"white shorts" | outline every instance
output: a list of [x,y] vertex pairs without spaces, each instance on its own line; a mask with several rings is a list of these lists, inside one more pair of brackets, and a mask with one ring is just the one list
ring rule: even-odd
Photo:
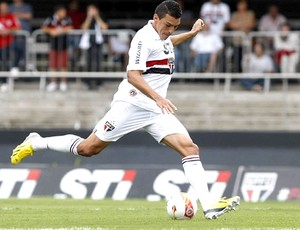
[[152,112],[126,102],[115,102],[109,111],[105,115],[98,123],[95,127],[93,133],[101,140],[107,142],[111,142],[116,141],[122,137],[126,134],[143,128],[158,142],[161,142],[163,138],[167,136],[167,135],[179,133],[182,134],[189,135],[186,129],[178,119],[172,114],[161,114]]

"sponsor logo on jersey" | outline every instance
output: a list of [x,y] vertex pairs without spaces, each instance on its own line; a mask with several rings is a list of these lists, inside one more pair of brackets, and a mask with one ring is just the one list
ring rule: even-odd
[[104,125],[104,131],[107,132],[111,131],[115,129],[114,122],[115,121],[106,121]]
[[135,64],[140,64],[140,60],[142,45],[142,41],[139,41],[137,47],[136,57],[135,60]]

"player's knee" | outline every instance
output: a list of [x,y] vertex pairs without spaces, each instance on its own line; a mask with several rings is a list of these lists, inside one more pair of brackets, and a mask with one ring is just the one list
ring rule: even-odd
[[195,144],[193,142],[191,149],[192,147],[192,152],[196,154],[194,155],[199,155],[200,153],[199,147]]
[[199,152],[199,147],[195,144],[192,142],[190,143],[185,146],[185,154],[184,154],[185,156],[192,155],[199,155],[200,151]]
[[91,157],[100,153],[100,150],[94,146],[82,145],[84,146],[79,146],[78,150],[78,154],[82,156],[89,157]]

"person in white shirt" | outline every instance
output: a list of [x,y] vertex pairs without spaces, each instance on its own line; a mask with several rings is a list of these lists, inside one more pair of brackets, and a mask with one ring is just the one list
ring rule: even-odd
[[213,33],[220,34],[225,30],[227,26],[230,21],[230,9],[228,5],[229,4],[224,3],[219,0],[211,0],[209,1],[204,3],[201,8],[200,11],[200,18],[202,18],[203,19],[205,23],[209,23],[210,24],[210,28]]
[[192,40],[191,45],[190,43],[190,48],[192,52],[192,56],[194,57],[194,67],[196,72],[213,72],[217,61],[218,55],[220,53],[224,46],[223,42],[220,36],[216,34],[211,32],[209,29],[209,24],[207,24],[203,27],[203,31],[197,34]]
[[280,25],[286,22],[287,22],[287,20],[285,16],[281,14],[277,5],[271,4],[268,9],[268,13],[264,14],[259,21],[259,23],[258,27],[259,31],[264,31],[262,32],[269,31],[279,31]]
[[167,90],[174,68],[174,46],[194,37],[202,28],[204,23],[201,19],[197,20],[190,31],[175,35],[171,35],[180,25],[181,9],[178,3],[172,0],[167,0],[159,4],[156,9],[152,20],[135,34],[132,40],[129,52],[129,63],[127,67],[127,78],[120,83],[118,90],[113,99],[110,110],[98,123],[89,137],[85,139],[75,135],[56,136],[43,138],[37,133],[31,133],[24,142],[15,148],[11,157],[12,164],[17,164],[24,158],[31,155],[36,151],[47,149],[89,157],[98,154],[109,145],[129,133],[142,128],[150,134],[156,141],[165,145],[178,152],[182,158],[182,163],[186,177],[195,191],[204,211],[205,218],[214,219],[233,209],[239,204],[240,198],[236,196],[229,199],[222,199],[218,202],[210,195],[206,180],[206,175],[199,156],[199,148],[192,140],[184,126],[173,114],[177,109],[173,103],[166,98]]
[[291,29],[289,23],[285,23],[280,26],[280,31],[275,35],[274,39],[274,43],[276,62],[279,66],[280,72],[285,73],[295,73],[296,71],[297,65],[299,61],[299,36],[297,33],[291,32]]
[[[271,57],[265,53],[264,45],[260,42],[256,42],[253,49],[254,50],[252,53],[244,55],[242,62],[243,72],[251,74],[252,73],[270,73],[274,71],[274,66],[273,61]],[[240,79],[240,81],[242,85],[245,89],[260,92],[262,91],[264,84],[264,79],[262,78],[253,78],[249,79]]]
[[[87,51],[86,54],[86,71],[101,71],[101,66],[103,54],[103,47],[104,41],[103,30],[107,30],[109,27],[108,23],[105,21],[103,16],[99,9],[99,7],[95,4],[89,4],[87,7],[87,12],[86,17],[84,21],[81,26],[82,29],[86,31],[82,36],[79,45],[80,48]],[[98,89],[98,86],[101,85],[102,81],[101,79],[89,78],[84,78],[83,81],[87,84],[89,89],[93,90]],[[94,31],[94,33],[90,34],[89,31]]]

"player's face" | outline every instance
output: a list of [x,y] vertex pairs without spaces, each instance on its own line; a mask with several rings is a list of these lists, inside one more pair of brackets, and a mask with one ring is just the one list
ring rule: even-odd
[[177,19],[167,14],[165,17],[160,19],[156,13],[153,18],[154,20],[154,25],[153,23],[154,28],[157,32],[162,40],[166,40],[178,27],[180,24],[180,18]]

